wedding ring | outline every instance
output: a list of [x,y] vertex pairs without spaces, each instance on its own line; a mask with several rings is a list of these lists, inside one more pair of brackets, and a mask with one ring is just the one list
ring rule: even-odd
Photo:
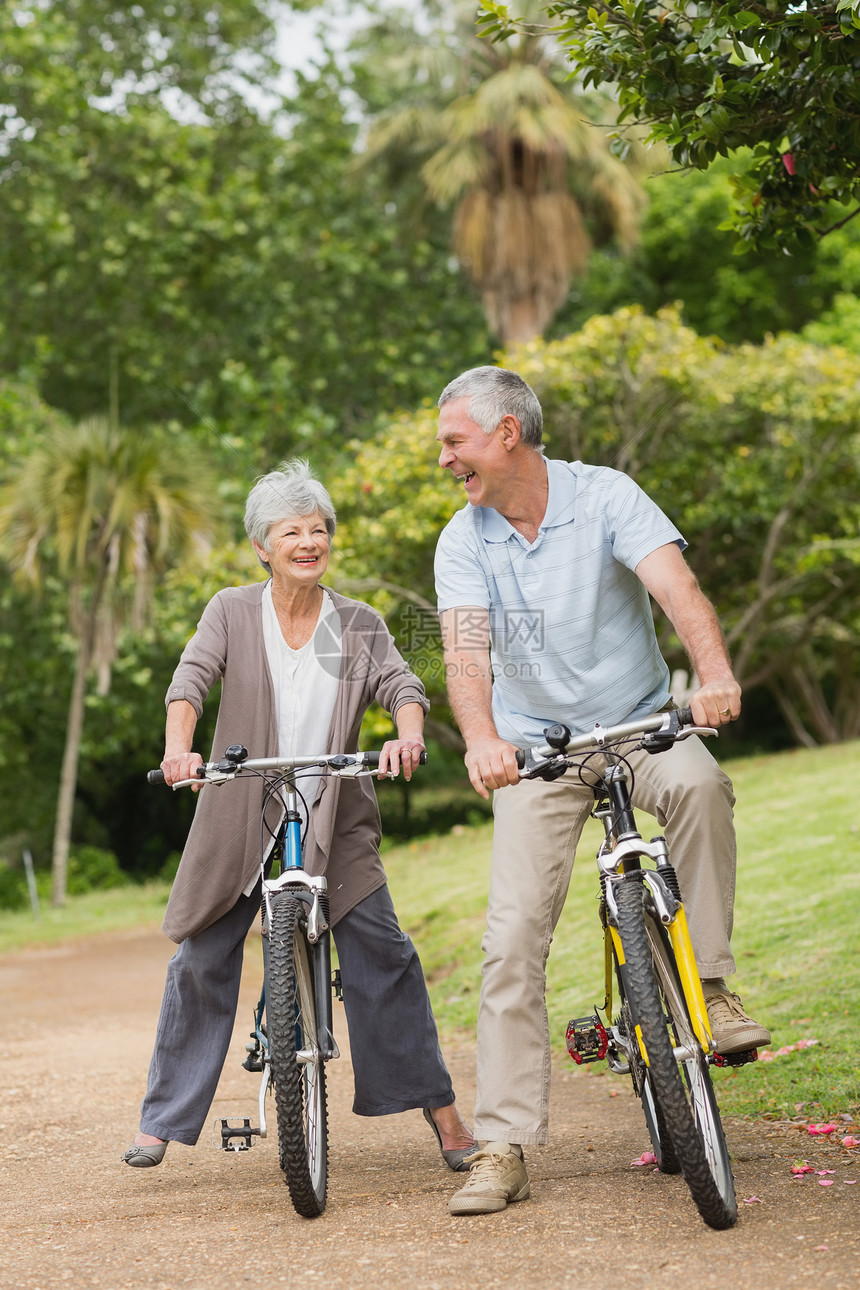
[[732,714],[730,709],[726,709],[724,710],[719,710],[719,714],[722,715],[728,715]]

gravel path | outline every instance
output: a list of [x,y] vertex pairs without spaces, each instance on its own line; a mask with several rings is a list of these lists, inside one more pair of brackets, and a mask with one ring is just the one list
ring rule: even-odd
[[[623,1079],[560,1068],[553,1082],[552,1146],[527,1151],[533,1198],[494,1216],[454,1219],[447,1213],[447,1197],[460,1183],[443,1165],[420,1112],[370,1121],[352,1115],[348,1056],[330,1066],[330,1203],[320,1220],[302,1220],[292,1210],[271,1139],[240,1155],[212,1150],[208,1128],[195,1150],[173,1144],[159,1169],[131,1170],[119,1158],[134,1134],[170,946],[156,927],[0,957],[0,1187],[3,1235],[0,1286],[16,1290],[53,1290],[63,1282],[75,1287],[231,1290],[252,1285],[446,1289],[469,1286],[627,1288],[684,1283],[704,1288],[814,1285],[832,1290],[855,1290],[860,1284],[860,1149],[848,1153],[834,1141],[810,1137],[796,1125],[727,1122],[741,1212],[737,1228],[720,1234],[703,1226],[681,1180],[630,1165],[649,1145],[638,1105]],[[257,947],[250,945],[239,1023],[212,1114],[255,1113],[257,1081],[239,1066],[258,984]],[[471,1112],[474,1091],[473,1052],[465,1042],[447,1053],[462,1107]],[[834,1173],[794,1180],[789,1167],[798,1156]],[[336,1005],[336,1029],[341,1048],[346,1048],[342,1005]]]

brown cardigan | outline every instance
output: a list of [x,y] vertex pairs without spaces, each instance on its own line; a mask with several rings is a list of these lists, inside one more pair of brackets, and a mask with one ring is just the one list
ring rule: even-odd
[[[201,716],[203,702],[213,685],[221,678],[222,690],[211,757],[218,760],[231,743],[245,744],[252,758],[278,755],[272,681],[266,658],[262,625],[262,596],[265,582],[220,591],[206,606],[196,631],[183,652],[166,696],[166,704],[184,698]],[[197,807],[166,909],[162,930],[177,943],[204,930],[232,907],[260,867],[262,781],[250,776],[224,785],[205,785],[200,792]],[[327,777],[311,814],[304,854],[304,865],[311,874],[327,874],[332,924],[387,880],[379,857],[380,823],[374,788],[368,778],[351,781]],[[362,717],[373,700],[394,716],[403,703],[416,702],[429,709],[422,684],[399,654],[381,616],[369,606],[329,591],[340,619],[342,634],[339,686],[325,752],[356,751]],[[280,812],[273,803],[269,822],[276,827]]]

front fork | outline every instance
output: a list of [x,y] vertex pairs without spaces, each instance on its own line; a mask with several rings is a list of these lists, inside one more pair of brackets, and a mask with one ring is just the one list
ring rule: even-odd
[[287,870],[274,880],[265,880],[263,886],[264,911],[263,936],[264,981],[268,975],[268,931],[271,919],[271,901],[278,893],[286,891],[303,902],[307,908],[306,923],[306,934],[317,1013],[317,1043],[323,1062],[340,1056],[333,1032],[331,947],[326,878],[319,876],[312,876],[301,870]]
[[[603,916],[605,943],[605,995],[603,1011],[607,1019],[611,1018],[613,1003],[613,959],[617,964],[623,982],[626,969],[625,955],[617,927],[617,910],[615,891],[620,881],[640,881],[644,885],[650,913],[666,930],[674,954],[682,990],[695,1036],[706,1056],[713,1051],[713,1041],[701,984],[676,874],[669,861],[665,838],[657,837],[646,843],[638,835],[618,841],[613,848],[603,847],[598,857],[604,899]],[[656,864],[656,869],[641,869],[641,860],[644,856]],[[647,1065],[647,1056],[640,1037],[639,1047],[643,1059]]]

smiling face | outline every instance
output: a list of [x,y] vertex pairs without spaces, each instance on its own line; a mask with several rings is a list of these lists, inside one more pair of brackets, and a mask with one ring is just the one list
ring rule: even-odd
[[450,472],[463,485],[467,499],[474,506],[493,507],[502,511],[511,482],[510,449],[519,438],[519,424],[514,417],[505,417],[489,435],[468,415],[469,396],[444,403],[439,414],[439,428],[436,438],[441,447],[439,465]]
[[253,544],[258,555],[270,565],[274,579],[279,580],[293,587],[313,587],[321,580],[327,568],[330,550],[330,539],[324,518],[316,512],[309,515],[278,521],[271,526],[267,538],[268,551],[264,549],[255,540]]

